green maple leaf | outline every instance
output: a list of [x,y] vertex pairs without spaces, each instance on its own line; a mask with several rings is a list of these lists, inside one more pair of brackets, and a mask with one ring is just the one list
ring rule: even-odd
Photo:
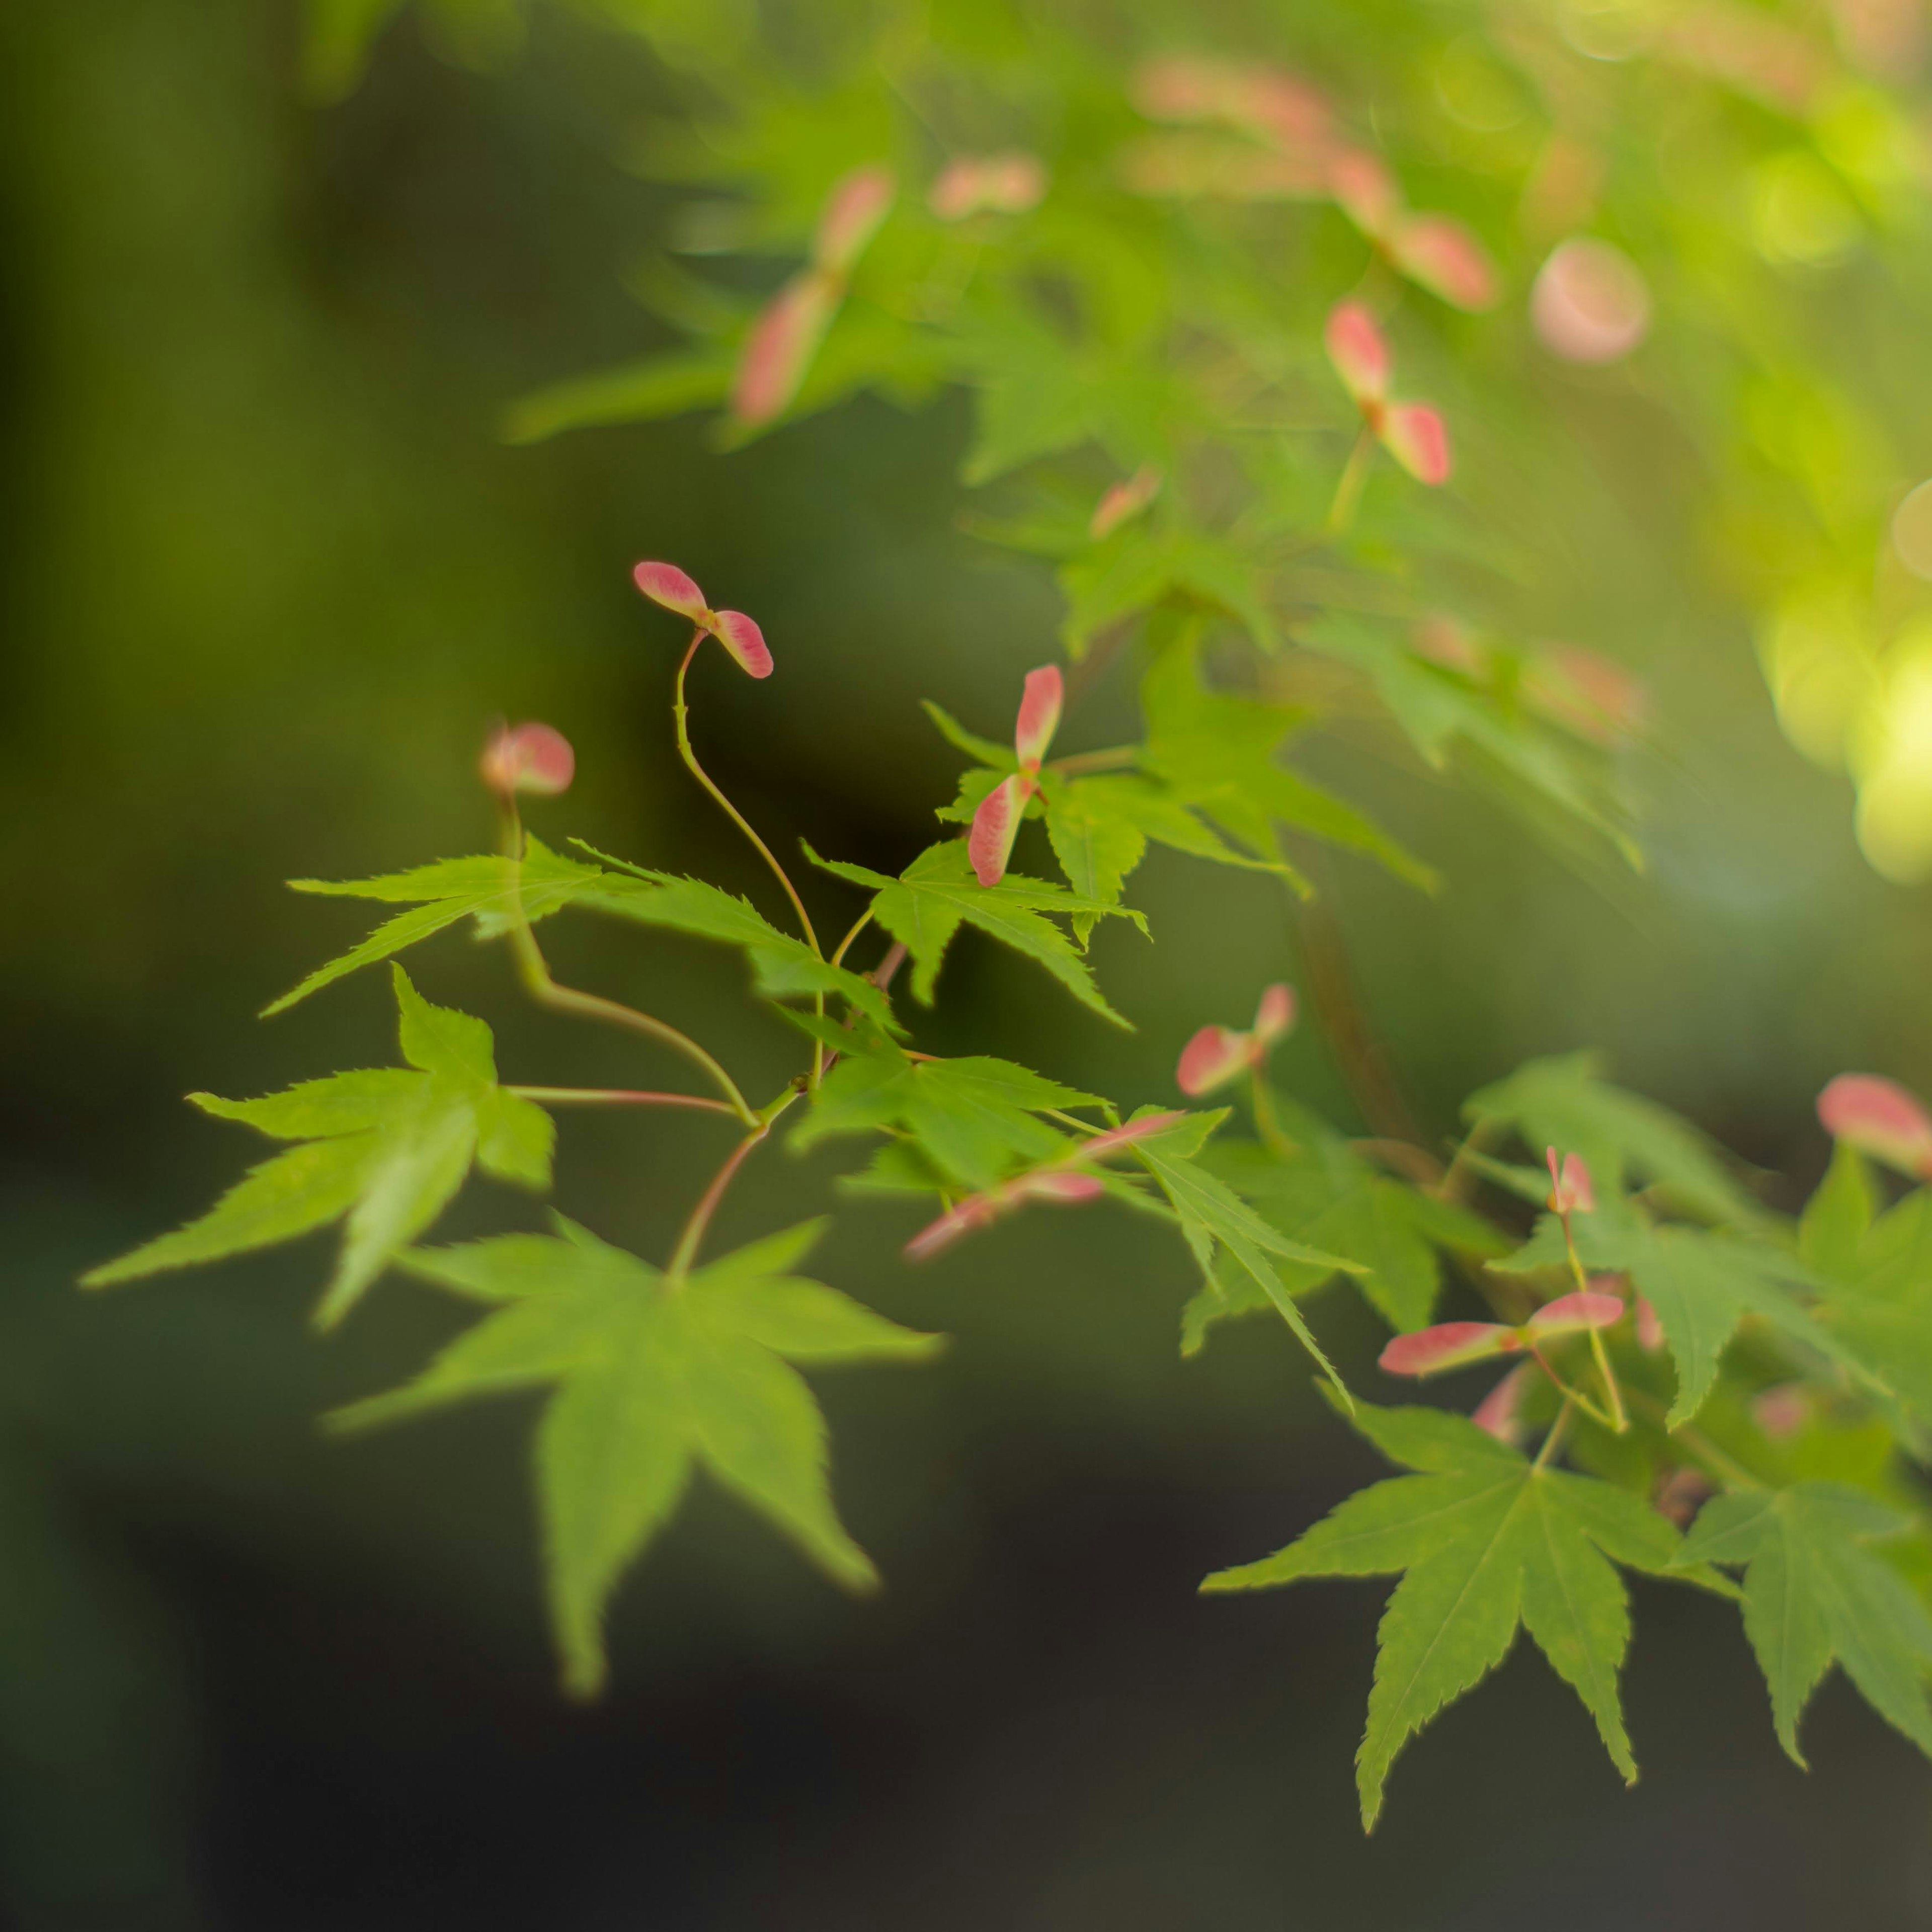
[[[1849,1366],[1861,1366],[1828,1330],[1822,1328],[1790,1291],[1791,1285],[1811,1286],[1816,1279],[1800,1256],[1778,1247],[1690,1228],[1653,1226],[1634,1213],[1628,1222],[1597,1213],[1574,1216],[1571,1227],[1580,1258],[1588,1268],[1624,1274],[1656,1310],[1676,1369],[1678,1387],[1666,1425],[1673,1430],[1694,1417],[1714,1384],[1723,1354],[1746,1314],[1755,1315],[1800,1342]],[[1505,1273],[1565,1269],[1568,1263],[1559,1222],[1546,1215],[1528,1243],[1513,1256],[1491,1264]]]
[[[1680,1562],[1680,1538],[1670,1523],[1626,1492],[1594,1479],[1532,1463],[1457,1415],[1424,1408],[1384,1409],[1357,1404],[1354,1425],[1394,1462],[1418,1473],[1388,1480],[1350,1497],[1293,1544],[1271,1557],[1210,1574],[1201,1587],[1209,1592],[1270,1587],[1307,1576],[1403,1574],[1382,1617],[1367,1726],[1356,1764],[1364,1828],[1373,1828],[1390,1766],[1408,1739],[1502,1661],[1521,1624],[1588,1708],[1612,1760],[1629,1783],[1637,1774],[1622,1715],[1618,1677],[1631,1633],[1627,1594],[1612,1562],[1657,1574],[1673,1574]],[[1706,1572],[1692,1580],[1724,1587]]]
[[406,1255],[409,1271],[495,1310],[446,1348],[416,1382],[338,1412],[334,1426],[358,1429],[494,1394],[552,1384],[535,1446],[550,1609],[568,1690],[595,1695],[607,1674],[601,1622],[617,1579],[668,1520],[697,1466],[759,1512],[832,1578],[850,1589],[872,1588],[877,1573],[838,1520],[830,1491],[826,1430],[815,1399],[790,1364],[922,1358],[941,1341],[899,1328],[832,1289],[791,1273],[825,1226],[814,1221],[752,1244],[682,1277],[668,1275],[559,1217],[558,1235],[514,1235]]
[[1197,629],[1169,644],[1156,658],[1142,683],[1142,702],[1147,722],[1146,767],[1165,782],[1170,797],[1203,814],[1238,844],[1277,868],[1288,868],[1277,828],[1283,825],[1374,858],[1396,875],[1431,890],[1436,875],[1362,814],[1279,762],[1280,748],[1307,715],[1255,699],[1208,689],[1201,680]]
[[664,419],[721,406],[730,395],[738,356],[732,344],[706,344],[596,370],[552,385],[519,400],[508,412],[503,424],[506,440],[519,444],[534,443],[571,429]]
[[1713,1144],[1668,1110],[1604,1081],[1600,1056],[1586,1052],[1530,1060],[1505,1079],[1479,1090],[1465,1103],[1464,1114],[1477,1123],[1513,1126],[1539,1156],[1546,1146],[1582,1155],[1589,1165],[1599,1198],[1615,1196],[1632,1178],[1665,1187],[1672,1199],[1702,1220],[1747,1226],[1766,1225],[1765,1213],[1727,1171]]
[[1225,615],[1238,622],[1262,650],[1271,654],[1280,650],[1281,634],[1269,608],[1264,572],[1260,562],[1230,541],[1196,530],[1138,518],[1060,568],[1058,580],[1068,608],[1061,634],[1070,658],[1081,659],[1100,633],[1123,620],[1156,607],[1172,605],[1188,612]]
[[1088,1008],[1130,1031],[1132,1027],[1102,996],[1080,952],[1046,915],[1122,914],[1146,929],[1141,916],[1070,892],[1054,884],[1010,874],[992,888],[977,884],[962,840],[954,840],[928,848],[913,861],[897,880],[856,865],[822,859],[806,848],[814,864],[874,892],[872,913],[880,927],[906,947],[914,964],[913,992],[922,1004],[929,1004],[944,954],[963,924],[970,925],[1037,962]]
[[914,1060],[883,1041],[873,1053],[846,1054],[824,1078],[807,1117],[790,1136],[790,1144],[801,1151],[829,1137],[897,1128],[909,1136],[939,1186],[976,1190],[992,1186],[1017,1168],[1035,1166],[1071,1150],[1075,1138],[1036,1118],[1040,1110],[1100,1107],[1098,1097],[1063,1086],[1014,1063],[987,1056]]
[[[1438,1250],[1487,1261],[1508,1252],[1510,1241],[1484,1219],[1388,1175],[1351,1150],[1346,1140],[1311,1112],[1277,1095],[1272,1100],[1277,1120],[1294,1146],[1285,1154],[1249,1142],[1216,1142],[1204,1162],[1286,1234],[1306,1244],[1358,1263],[1353,1284],[1393,1328],[1402,1332],[1425,1327],[1432,1318],[1442,1282]],[[1270,1306],[1246,1276],[1231,1276],[1224,1270],[1215,1285],[1196,1296],[1184,1312],[1184,1352],[1197,1351],[1214,1322]],[[1276,1270],[1288,1294],[1303,1297],[1333,1278],[1334,1271],[1315,1264],[1284,1262]]]
[[1316,1341],[1277,1271],[1276,1259],[1318,1268],[1324,1274],[1359,1271],[1359,1264],[1292,1240],[1254,1212],[1226,1184],[1193,1158],[1205,1136],[1226,1116],[1223,1112],[1190,1116],[1172,1130],[1132,1144],[1133,1154],[1156,1180],[1178,1218],[1182,1233],[1208,1286],[1216,1286],[1217,1259],[1224,1255],[1274,1309],[1324,1372],[1346,1404],[1351,1400],[1340,1376]]
[[1552,802],[1606,838],[1633,865],[1641,862],[1623,808],[1603,772],[1557,732],[1524,714],[1516,693],[1520,666],[1504,689],[1488,688],[1466,674],[1427,659],[1409,648],[1403,637],[1360,617],[1330,609],[1315,621],[1296,627],[1295,640],[1364,673],[1394,719],[1427,764],[1439,770],[1447,764],[1451,748],[1462,748],[1527,816]]
[[554,854],[532,836],[521,869],[507,856],[482,856],[440,861],[396,874],[353,881],[292,880],[292,889],[307,893],[407,903],[414,908],[388,920],[360,944],[320,968],[264,1010],[264,1017],[277,1014],[352,970],[389,956],[469,916],[476,919],[478,938],[495,937],[507,930],[520,890],[523,915],[532,922],[559,909],[602,877],[596,869]]
[[1932,1757],[1932,1708],[1927,1705],[1926,1676],[1932,1669],[1932,1617],[1902,1576],[1868,1546],[1917,1528],[1912,1520],[1858,1490],[1829,1483],[1804,1483],[1778,1492],[1755,1491],[1719,1497],[1703,1508],[1684,1540],[1678,1562],[1742,1565],[1744,1629],[1768,1682],[1777,1734],[1788,1755],[1802,1766],[1796,1733],[1805,1702],[1835,1658],[1878,1714]]
[[586,846],[583,848],[620,872],[601,874],[574,895],[578,904],[638,922],[742,947],[752,967],[758,991],[772,999],[828,993],[842,998],[884,1028],[897,1029],[889,1004],[878,987],[863,976],[822,960],[806,943],[772,926],[746,901],[700,880],[628,866]]
[[[1118,904],[1125,880],[1138,866],[1150,842],[1162,844],[1189,855],[1239,868],[1269,872],[1293,880],[1293,869],[1272,860],[1252,858],[1234,848],[1160,780],[1142,772],[1068,778],[1048,768],[1040,775],[1040,789],[1028,814],[1044,816],[1051,846],[1072,890],[1107,907]],[[937,814],[944,820],[968,825],[987,792],[1018,766],[1012,752],[968,733],[940,708],[928,703],[925,707],[947,740],[980,762],[962,774],[956,800]],[[1099,915],[1084,912],[1073,916],[1074,931],[1083,945]]]
[[1816,1322],[1911,1408],[1922,1422],[1932,1423],[1932,1196],[1916,1189],[1881,1214],[1868,1168],[1859,1154],[1841,1141],[1827,1175],[1808,1206],[1801,1224],[1799,1252],[1823,1291],[1812,1312]]
[[302,1142],[256,1167],[201,1218],[82,1276],[82,1286],[98,1287],[273,1245],[346,1217],[339,1261],[316,1316],[324,1328],[338,1322],[400,1251],[424,1232],[458,1189],[473,1162],[493,1176],[540,1191],[549,1187],[554,1125],[543,1109],[497,1085],[491,1031],[482,1021],[423,1000],[398,964],[392,968],[400,1014],[400,1049],[410,1068],[344,1072],[258,1100],[235,1101],[199,1093],[188,1098],[206,1112],[246,1124],[274,1138]]

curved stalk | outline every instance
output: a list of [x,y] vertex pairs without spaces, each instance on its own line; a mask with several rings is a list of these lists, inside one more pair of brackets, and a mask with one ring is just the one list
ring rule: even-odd
[[1373,433],[1365,423],[1360,431],[1342,470],[1326,519],[1326,529],[1337,536],[1346,533],[1352,524],[1376,446]]
[[739,1118],[735,1109],[723,1100],[675,1093],[635,1090],[587,1089],[508,1084],[502,1090],[547,1106],[564,1105],[637,1105],[692,1108]]
[[504,853],[517,866],[512,890],[510,938],[518,974],[534,1001],[551,1010],[615,1025],[640,1034],[682,1054],[700,1066],[724,1095],[729,1112],[748,1124],[758,1118],[732,1078],[712,1056],[683,1032],[638,1010],[560,984],[551,974],[524,910],[520,873],[524,844],[520,818],[513,803],[506,807],[504,818]]
[[708,633],[701,626],[696,632],[676,673],[674,712],[676,741],[682,760],[692,774],[751,842],[780,883],[797,917],[805,940],[815,955],[824,956],[808,915],[788,873],[756,831],[700,766],[692,747],[687,728],[688,706],[685,693],[687,674],[697,651]]
[[753,1118],[752,1130],[733,1149],[696,1204],[682,1232],[666,1272],[674,1278],[681,1278],[688,1271],[717,1209],[740,1166],[757,1147],[767,1137],[776,1118],[800,1096],[801,1088],[795,1082]]

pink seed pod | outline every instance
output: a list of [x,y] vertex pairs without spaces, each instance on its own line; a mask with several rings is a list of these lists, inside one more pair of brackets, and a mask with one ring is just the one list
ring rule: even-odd
[[1230,64],[1190,55],[1168,55],[1148,60],[1136,70],[1130,84],[1130,95],[1138,112],[1150,118],[1172,122],[1198,122],[1220,118],[1226,112],[1232,94]]
[[1364,149],[1346,149],[1332,156],[1328,164],[1328,190],[1333,200],[1355,227],[1372,240],[1383,241],[1390,234],[1401,212],[1402,194],[1393,176],[1378,158]]
[[773,661],[759,626],[747,615],[734,610],[716,612],[711,628],[713,634],[745,672],[756,680],[769,676],[773,670]]
[[1572,1152],[1564,1156],[1559,1167],[1557,1150],[1551,1146],[1546,1150],[1546,1163],[1552,1179],[1552,1190],[1546,1204],[1551,1211],[1564,1217],[1574,1212],[1592,1212],[1595,1208],[1592,1180],[1588,1166],[1582,1155]]
[[1182,1110],[1168,1110],[1154,1112],[1089,1138],[1077,1151],[1081,1160],[1105,1160],[1122,1148],[1161,1132],[1186,1117]]
[[1258,64],[1236,62],[1195,55],[1170,55],[1150,60],[1138,68],[1130,85],[1130,95],[1139,112],[1151,119],[1180,123],[1220,122],[1284,149],[1325,146],[1332,118],[1328,101],[1316,88],[1286,70]]
[[1648,333],[1652,316],[1651,297],[1645,278],[1627,255],[1606,242],[1589,237],[1572,237],[1553,250],[1537,274],[1530,296],[1530,317],[1534,331],[1546,350],[1562,360],[1582,365],[1603,365],[1621,360],[1639,346]]
[[1315,200],[1326,196],[1328,177],[1325,157],[1318,151],[1281,151],[1258,146],[1238,137],[1192,132],[1148,136],[1127,145],[1117,160],[1123,184],[1133,194],[1166,198],[1212,198],[1238,202]]
[[1278,68],[1259,67],[1246,70],[1239,79],[1232,118],[1247,131],[1286,151],[1316,152],[1326,148],[1331,134],[1332,115],[1328,101],[1318,91],[1298,76]]
[[1932,1180],[1932,1120],[1917,1100],[1898,1084],[1876,1075],[1845,1074],[1834,1078],[1820,1094],[1816,1108],[1820,1122],[1833,1137],[1912,1178]]
[[1090,539],[1099,542],[1148,508],[1158,494],[1164,480],[1162,471],[1152,465],[1143,465],[1130,477],[1110,486],[1096,503],[1088,526]]
[[904,1251],[910,1258],[923,1259],[1031,1200],[1077,1205],[1099,1198],[1106,1190],[1100,1177],[1064,1169],[1042,1169],[1022,1175],[964,1200],[918,1232],[905,1245]]
[[1437,488],[1447,482],[1452,471],[1452,460],[1446,428],[1438,412],[1430,405],[1401,402],[1387,406],[1376,431],[1383,446],[1409,475],[1425,484]]
[[1292,988],[1285,982],[1274,982],[1264,988],[1258,1003],[1253,1030],[1256,1040],[1264,1049],[1288,1034],[1294,1027],[1297,1016],[1296,998]]
[[1498,280],[1494,264],[1479,241],[1463,224],[1444,214],[1430,214],[1398,220],[1388,242],[1390,260],[1402,274],[1455,308],[1473,313],[1492,308],[1498,296]]
[[975,812],[968,836],[968,856],[980,885],[988,888],[996,885],[1004,878],[1027,802],[1034,788],[1030,778],[1017,774],[1003,779],[988,793]]
[[805,271],[787,283],[760,313],[747,337],[736,372],[730,406],[732,416],[741,426],[759,427],[775,419],[794,400],[835,314],[842,295],[842,287],[826,272],[815,268]]
[[1012,1184],[1013,1191],[1025,1198],[1069,1203],[1082,1203],[1096,1198],[1106,1192],[1106,1184],[1097,1176],[1069,1170],[1048,1170],[1024,1175]]
[[517,793],[554,796],[567,790],[574,778],[574,754],[569,742],[551,727],[538,722],[526,722],[513,728],[500,728],[486,746],[480,761],[480,772],[486,785],[506,799]]
[[1023,770],[1036,772],[1058,729],[1064,703],[1064,683],[1058,666],[1050,665],[1035,669],[1027,674],[1016,721],[1015,749]]
[[1609,747],[1630,740],[1644,728],[1648,707],[1645,686],[1620,665],[1580,646],[1559,645],[1548,649],[1526,676],[1523,688],[1526,701],[1541,714],[1594,743]]
[[1703,1502],[1715,1492],[1710,1480],[1700,1471],[1686,1465],[1672,1472],[1659,1485],[1653,1505],[1658,1513],[1681,1530],[1687,1527]]
[[642,562],[634,566],[633,579],[640,591],[651,600],[691,620],[704,632],[715,637],[747,675],[760,680],[771,675],[774,662],[759,626],[746,614],[734,610],[713,610],[706,604],[701,590],[688,574],[675,566],[660,562]]
[[1536,1310],[1525,1328],[1528,1338],[1538,1342],[1614,1325],[1625,1313],[1625,1304],[1618,1295],[1592,1291],[1577,1291],[1556,1299]]
[[1177,1084],[1190,1097],[1201,1097],[1241,1075],[1259,1063],[1259,1046],[1252,1035],[1213,1024],[1202,1028],[1189,1040],[1179,1058],[1175,1076]]
[[814,265],[841,280],[848,275],[886,218],[897,195],[896,177],[890,166],[875,164],[855,170],[835,183],[821,214],[814,239],[813,259]]
[[1420,1331],[1396,1336],[1382,1352],[1378,1364],[1386,1373],[1423,1378],[1499,1354],[1518,1352],[1523,1345],[1517,1330],[1490,1322],[1457,1322],[1437,1324]]
[[1765,1389],[1753,1398],[1750,1406],[1752,1417],[1764,1434],[1774,1440],[1786,1440],[1800,1433],[1812,1419],[1814,1406],[1810,1393],[1800,1383],[1788,1383]]
[[1447,614],[1435,613],[1418,621],[1410,633],[1410,646],[1417,654],[1445,668],[1473,678],[1485,677],[1490,667],[1487,653],[1469,627]]
[[966,1234],[989,1225],[1010,1203],[997,1191],[969,1196],[921,1229],[905,1244],[902,1252],[910,1259],[926,1259]]
[[667,562],[646,561],[635,565],[632,574],[638,589],[650,599],[697,622],[709,623],[711,614],[701,590],[689,576],[677,566]]
[[1352,399],[1364,409],[1383,403],[1388,394],[1392,361],[1381,328],[1370,310],[1359,302],[1344,301],[1331,309],[1324,326],[1324,346],[1330,360]]
[[1666,1338],[1662,1323],[1653,1304],[1646,1298],[1639,1295],[1636,1300],[1636,1335],[1640,1346],[1647,1353],[1655,1354],[1665,1346]]
[[950,222],[961,221],[982,213],[1024,213],[1038,205],[1046,194],[1048,182],[1047,170],[1035,156],[1015,151],[980,156],[957,157],[943,170],[928,193],[928,206],[937,218]]
[[1519,1446],[1527,1432],[1520,1417],[1522,1402],[1540,1372],[1532,1362],[1519,1364],[1506,1372],[1469,1418],[1475,1426],[1498,1441],[1513,1447]]

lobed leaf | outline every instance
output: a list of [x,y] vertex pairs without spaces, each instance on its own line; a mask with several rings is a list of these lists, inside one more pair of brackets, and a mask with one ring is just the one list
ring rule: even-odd
[[554,1125],[541,1108],[497,1085],[490,1031],[482,1022],[422,1000],[398,964],[392,967],[403,1055],[415,1070],[373,1070],[341,1074],[251,1102],[192,1096],[204,1110],[278,1137],[306,1142],[256,1168],[201,1219],[88,1273],[82,1285],[95,1288],[276,1244],[343,1218],[346,1222],[338,1264],[316,1313],[321,1326],[338,1322],[397,1256],[429,1226],[460,1186],[473,1162],[498,1178],[541,1191],[549,1186]]
[[338,1412],[333,1426],[353,1430],[482,1396],[554,1384],[538,1428],[536,1455],[550,1610],[569,1690],[593,1696],[605,1678],[602,1613],[618,1579],[674,1512],[693,1468],[700,1466],[773,1524],[836,1580],[852,1588],[872,1586],[876,1572],[840,1522],[830,1497],[825,1424],[809,1389],[782,1358],[820,1362],[921,1359],[940,1344],[887,1322],[830,1288],[788,1273],[823,1229],[816,1222],[754,1244],[678,1280],[566,1222],[555,1236],[511,1236],[410,1255],[410,1271],[495,1306],[406,1388]]

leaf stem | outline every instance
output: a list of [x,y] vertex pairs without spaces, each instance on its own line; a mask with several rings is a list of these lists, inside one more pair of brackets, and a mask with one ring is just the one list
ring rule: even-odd
[[1473,1156],[1483,1152],[1485,1145],[1496,1138],[1499,1124],[1492,1116],[1478,1119],[1457,1145],[1435,1190],[1438,1198],[1452,1205],[1460,1201]]
[[740,1166],[757,1147],[768,1137],[774,1121],[800,1096],[802,1089],[800,1082],[794,1082],[754,1117],[752,1130],[733,1149],[698,1201],[685,1226],[667,1270],[672,1278],[681,1278],[687,1273],[716,1210]]
[[532,999],[550,1010],[615,1025],[640,1034],[681,1053],[699,1066],[720,1088],[731,1112],[748,1125],[758,1119],[736,1082],[714,1058],[683,1032],[640,1011],[599,996],[562,986],[553,977],[524,911],[520,875],[526,841],[513,801],[506,806],[503,815],[504,855],[513,862],[510,937],[518,972]]
[[[1619,1435],[1627,1432],[1628,1423],[1620,1388],[1611,1365],[1600,1330],[1593,1325],[1589,1330],[1593,1358],[1609,1400],[1613,1432]],[[1589,1292],[1589,1282],[1574,1239],[1570,1209],[1560,1211],[1559,1218],[1571,1273],[1579,1292]]]
[[1421,1138],[1372,1031],[1354,982],[1345,940],[1330,905],[1333,886],[1325,878],[1318,896],[1298,906],[1302,952],[1312,1001],[1329,1046],[1363,1118],[1374,1138],[1418,1144]]
[[1600,1408],[1580,1391],[1564,1382],[1538,1347],[1532,1342],[1528,1351],[1556,1388],[1564,1396],[1566,1406],[1573,1405],[1600,1426],[1617,1432],[1616,1425],[1607,1412]]
[[859,916],[840,941],[829,963],[836,967],[841,965],[849,948],[872,920],[872,912],[869,906]]
[[1066,776],[1131,768],[1139,763],[1144,748],[1138,746],[1123,746],[1068,755],[1048,761],[1046,770]]
[[1546,1432],[1532,1466],[1533,1469],[1540,1470],[1548,1466],[1567,1430],[1570,1418],[1580,1399],[1566,1390],[1564,1405]]
[[1299,1151],[1298,1146],[1282,1128],[1269,1094],[1263,1069],[1258,1064],[1250,1069],[1250,1101],[1258,1136],[1264,1146],[1279,1159],[1292,1159]]
[[687,674],[696,652],[708,633],[701,626],[696,632],[676,673],[674,712],[676,741],[682,760],[692,775],[743,833],[764,860],[781,884],[797,917],[805,940],[816,956],[824,956],[808,913],[788,873],[756,831],[700,766],[692,747],[687,728],[688,711],[686,690]]
[[1441,1163],[1423,1147],[1405,1141],[1372,1137],[1353,1140],[1349,1144],[1352,1150],[1380,1160],[1385,1167],[1403,1173],[1423,1190],[1433,1189],[1442,1180]]
[[1376,445],[1373,433],[1365,422],[1360,430],[1342,472],[1326,519],[1325,527],[1330,534],[1339,536],[1346,532],[1352,524]]
[[1630,1402],[1664,1433],[1674,1445],[1682,1448],[1733,1490],[1762,1490],[1767,1485],[1702,1433],[1687,1424],[1672,1429],[1667,1425],[1667,1410],[1663,1403],[1642,1390],[1634,1388],[1630,1393]]
[[740,1118],[736,1109],[725,1102],[704,1096],[652,1090],[590,1089],[508,1084],[502,1090],[542,1105],[651,1105],[697,1108]]

